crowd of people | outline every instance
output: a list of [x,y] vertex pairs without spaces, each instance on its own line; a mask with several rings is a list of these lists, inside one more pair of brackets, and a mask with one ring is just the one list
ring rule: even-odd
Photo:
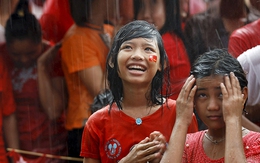
[[[39,154],[44,155],[44,163],[75,163],[81,161],[86,163],[111,162],[149,162],[153,163],[178,162],[260,162],[260,98],[259,94],[260,80],[257,73],[260,68],[260,2],[255,0],[113,0],[78,0],[0,0],[0,162],[7,163],[15,162],[20,159],[30,162],[39,162]],[[22,151],[18,158],[11,153],[16,149]],[[9,154],[7,148],[13,149]]]

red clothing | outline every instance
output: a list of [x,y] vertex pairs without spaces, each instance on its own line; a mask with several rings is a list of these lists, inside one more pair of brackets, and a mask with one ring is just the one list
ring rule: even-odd
[[[8,163],[6,156],[6,152],[3,137],[3,118],[4,116],[8,116],[14,113],[15,109],[15,105],[14,101],[13,96],[11,81],[9,78],[8,74],[8,70],[6,68],[1,54],[0,57],[0,162],[3,163]],[[0,52],[1,53],[1,51]]]
[[[203,138],[205,133],[205,129],[204,131],[202,131],[190,134],[187,135],[185,149],[184,148],[183,162],[188,163],[207,163],[211,162],[218,163],[224,163],[224,158],[219,159],[217,160],[213,160],[208,157],[205,153],[204,149],[203,148]],[[247,162],[251,163],[255,163],[259,161],[260,159],[260,133],[250,131],[245,137],[244,135],[243,139],[244,149],[247,160]]]
[[47,0],[44,5],[43,9],[43,13],[39,21],[41,25],[43,34],[43,38],[47,40],[52,41],[56,43],[60,41],[63,37],[72,24],[74,23],[70,13],[69,3],[68,0]]
[[[109,105],[91,115],[86,124],[84,130],[82,138],[81,151],[81,156],[89,158],[98,159],[103,163],[112,163],[117,162],[128,154],[130,149],[136,144],[145,138],[149,136],[151,132],[156,131],[160,131],[165,137],[168,143],[170,137],[173,126],[175,122],[176,114],[176,101],[169,99],[167,104],[165,104],[154,113],[143,118],[141,125],[136,125],[136,120],[130,117],[118,109],[118,107],[114,104],[109,112]],[[189,128],[188,132],[196,132],[198,129],[196,120],[195,115]]]
[[170,98],[176,100],[181,90],[183,85],[190,74],[190,68],[191,70],[189,59],[184,45],[182,41],[177,35],[168,33],[166,33],[162,35],[162,36],[165,49],[166,52],[169,60],[170,66],[170,76],[171,86],[171,90],[172,96],[171,94]]
[[[62,115],[59,119],[51,121],[41,107],[40,104],[38,88],[37,73],[36,65],[32,66],[28,68],[17,68],[12,65],[12,61],[7,52],[5,44],[0,47],[1,51],[4,52],[5,62],[9,63],[8,64],[8,69],[11,75],[13,87],[14,96],[17,107],[17,118],[19,135],[20,147],[23,150],[38,152],[49,154],[60,155],[66,155],[66,144],[67,132],[64,126],[64,118]],[[53,71],[52,77],[56,77],[60,75],[60,71]]]
[[229,41],[228,49],[231,54],[235,57],[237,58],[238,56],[247,50],[252,48],[258,45],[260,45],[260,19],[257,20],[240,28],[234,31],[231,35]]

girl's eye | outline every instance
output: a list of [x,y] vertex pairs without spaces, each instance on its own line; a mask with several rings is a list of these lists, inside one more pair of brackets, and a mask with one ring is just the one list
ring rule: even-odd
[[128,45],[126,45],[122,47],[121,50],[123,49],[127,49],[125,50],[130,49],[132,48],[132,47]]
[[152,48],[148,47],[144,49],[146,50],[144,51],[149,51],[154,52],[154,50]]
[[220,92],[219,97],[222,98],[223,96],[222,92],[221,94]]
[[206,94],[202,93],[198,94],[198,97],[201,98],[205,98],[206,96]]

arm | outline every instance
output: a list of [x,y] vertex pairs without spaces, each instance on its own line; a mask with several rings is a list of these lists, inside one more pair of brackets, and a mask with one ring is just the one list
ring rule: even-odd
[[100,66],[95,66],[79,71],[78,73],[81,80],[84,84],[86,87],[86,88],[90,93],[93,98],[97,95],[103,90],[104,90],[105,86],[104,77],[102,69]]
[[66,91],[65,82],[63,77],[59,77],[51,78],[50,73],[50,64],[53,60],[57,54],[59,49],[62,46],[58,44],[50,48],[43,54],[39,57],[37,63],[38,79],[39,93],[41,105],[44,110],[50,119],[55,119],[60,116],[66,105]]
[[195,80],[191,75],[186,81],[178,97],[176,105],[177,105],[176,112],[177,112],[175,125],[174,125],[168,146],[165,152],[161,161],[161,163],[170,163],[173,159],[175,163],[180,163],[182,160],[182,156],[183,154],[187,131],[192,119],[193,113],[193,105],[194,105],[193,101],[196,90],[196,86],[193,87]]
[[247,89],[244,88],[243,93],[244,94],[242,94],[238,79],[235,77],[234,72],[230,73],[230,78],[226,75],[224,80],[225,84],[225,86],[222,82],[220,86],[223,96],[223,115],[226,126],[226,130],[225,153],[225,162],[228,163],[234,162],[238,163],[242,163],[246,162],[246,159],[243,146],[242,133],[242,113],[243,107],[247,97]]
[[8,116],[4,116],[3,119],[3,131],[6,143],[6,146],[11,148],[18,149],[19,149],[19,142],[18,131],[16,117],[14,112],[13,114],[12,114]]

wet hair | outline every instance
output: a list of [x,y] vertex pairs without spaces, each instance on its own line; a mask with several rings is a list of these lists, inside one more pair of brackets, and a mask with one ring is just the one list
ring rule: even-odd
[[6,42],[7,44],[11,44],[14,40],[18,39],[19,40],[30,39],[36,43],[40,43],[42,39],[42,36],[41,27],[38,21],[34,15],[29,12],[29,7],[28,0],[20,0],[16,7],[15,11],[14,12],[9,18],[7,21],[5,28],[5,36]]
[[236,58],[229,54],[227,50],[223,49],[216,49],[209,51],[204,53],[204,54],[197,58],[192,67],[191,74],[196,78],[200,78],[207,77],[213,75],[228,75],[231,73],[229,72],[234,72],[235,76],[238,78],[240,85],[241,89],[242,89],[247,86],[248,82],[246,78],[246,75],[243,70],[242,67]]
[[[151,85],[151,89],[149,93],[147,99],[152,102],[152,104],[163,104],[162,89],[164,83],[168,89],[169,87],[169,65],[167,55],[164,49],[163,42],[160,34],[154,26],[145,21],[140,20],[136,20],[129,23],[122,27],[117,33],[114,38],[114,40],[111,48],[107,58],[106,69],[107,67],[107,74],[108,84],[111,91],[113,95],[113,102],[116,102],[117,106],[122,109],[120,102],[123,96],[123,88],[122,81],[118,74],[119,69],[118,68],[118,61],[117,61],[119,50],[122,44],[126,41],[131,40],[135,38],[140,38],[155,39],[159,48],[160,58],[161,71],[157,71],[152,81]],[[166,92],[165,96],[168,97],[168,92]]]

